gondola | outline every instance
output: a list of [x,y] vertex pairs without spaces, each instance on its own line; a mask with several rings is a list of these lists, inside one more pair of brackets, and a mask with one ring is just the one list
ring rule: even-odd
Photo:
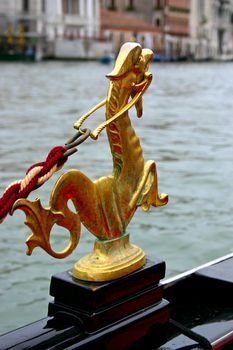
[[[89,310],[89,318],[94,318],[98,313],[108,317],[108,323],[99,329],[90,331],[90,325],[87,321],[87,314],[73,306],[64,305],[60,300],[62,295],[68,295],[72,298],[71,288],[65,288],[65,281],[71,275],[69,270],[52,278],[50,293],[53,295],[59,293],[49,305],[49,314],[54,314],[23,327],[0,336],[0,349],[42,349],[65,349],[69,350],[80,349],[148,349],[171,350],[206,349],[220,349],[229,350],[233,349],[233,303],[232,299],[233,291],[233,253],[225,256],[172,278],[165,280],[158,284],[158,268],[162,277],[163,273],[164,263],[156,260],[156,268],[154,273],[152,260],[148,259],[147,264],[151,274],[150,279],[151,286],[144,289],[144,296],[149,302],[157,292],[156,288],[161,288],[163,296],[160,300],[130,314],[128,306],[139,293],[135,293],[129,297],[124,297],[120,303],[107,305],[103,313],[103,307],[91,315]],[[121,303],[125,306],[127,314],[114,322],[114,308],[118,308]],[[118,280],[118,285],[125,286],[130,285],[137,276],[133,272],[132,276],[127,276]],[[158,319],[156,316],[155,308],[158,314],[159,307],[165,308]],[[96,283],[93,288],[100,288],[100,284]],[[83,296],[81,301],[85,304]],[[155,275],[152,281],[151,275]]]
[[[203,349],[233,350],[233,253],[172,278],[164,280],[166,273],[166,265],[164,261],[157,258],[146,256],[142,249],[130,243],[130,238],[126,228],[138,208],[148,211],[152,207],[165,206],[168,202],[168,195],[158,193],[158,182],[155,162],[151,160],[145,163],[139,139],[131,124],[128,112],[135,105],[138,118],[142,116],[142,96],[151,83],[152,75],[148,70],[149,64],[154,55],[150,49],[142,49],[139,44],[130,42],[123,45],[120,51],[113,70],[107,76],[110,82],[107,98],[100,102],[78,120],[73,126],[79,131],[66,143],[65,147],[55,147],[49,154],[45,162],[40,162],[29,168],[24,179],[9,185],[0,201],[0,217],[2,221],[9,211],[12,215],[18,208],[26,213],[26,223],[32,231],[26,242],[28,247],[27,254],[31,255],[34,248],[40,247],[53,257],[63,258],[69,255],[79,243],[81,221],[96,238],[93,251],[75,263],[73,268],[52,276],[50,284],[51,301],[48,306],[48,312],[44,318],[0,336],[0,350],[19,350],[23,349],[44,350],[104,349],[109,350],[145,349],[174,350]],[[99,135],[106,127],[113,160],[113,175],[103,177],[93,182],[84,174],[78,170],[69,170],[60,177],[51,192],[49,208],[43,208],[39,200],[31,201],[26,199],[27,195],[50,178],[54,172],[60,169],[69,156],[76,151],[76,146],[84,142],[89,136],[96,141]],[[67,228],[70,233],[70,240],[66,248],[59,252],[54,251],[50,244],[50,232],[54,224]],[[106,105],[106,120],[93,131],[81,128],[82,124],[98,109]],[[77,212],[71,211],[67,205],[68,200],[72,200]]]

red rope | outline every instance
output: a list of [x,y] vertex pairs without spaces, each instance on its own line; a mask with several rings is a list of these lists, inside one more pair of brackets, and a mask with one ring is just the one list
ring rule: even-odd
[[52,149],[49,153],[45,161],[43,162],[37,163],[33,165],[27,170],[26,174],[28,174],[32,169],[36,167],[41,166],[42,168],[38,174],[34,176],[28,184],[20,191],[21,186],[20,181],[9,186],[5,191],[3,195],[0,199],[0,222],[4,220],[4,219],[11,210],[14,204],[17,200],[21,198],[25,198],[34,190],[41,186],[38,182],[38,179],[43,176],[50,172],[51,169],[56,165],[59,167],[63,165],[66,160],[63,156],[67,149],[62,146],[57,146]]

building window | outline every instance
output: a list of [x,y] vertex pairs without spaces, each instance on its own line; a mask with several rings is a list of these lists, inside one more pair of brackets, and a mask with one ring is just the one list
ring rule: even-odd
[[161,23],[159,18],[156,18],[155,22],[155,26],[158,27],[160,27]]
[[201,16],[205,14],[205,4],[203,0],[199,0],[198,5],[199,13]]
[[125,37],[124,33],[121,32],[120,35],[119,39],[120,41],[120,46],[124,43],[125,39]]
[[63,6],[63,14],[78,15],[80,12],[79,4],[79,0],[63,0],[62,4]]
[[218,12],[218,16],[221,17],[223,16],[224,12],[224,2],[219,1],[221,2],[219,2]]
[[126,8],[127,11],[134,11],[135,9],[135,7],[134,0],[128,0],[128,2]]
[[[62,3],[63,10],[63,14],[65,14],[70,13],[68,12],[69,10],[68,0],[63,0]],[[66,34],[67,36],[67,33]]]
[[45,0],[42,0],[41,6],[42,12],[43,13],[47,12],[46,11],[46,4]]
[[23,12],[28,12],[29,10],[29,0],[23,0],[22,4],[22,8]]
[[138,39],[138,34],[139,33],[135,32],[133,34],[133,41],[137,41]]
[[154,5],[155,9],[159,9],[157,10],[161,9],[162,3],[162,1],[160,0],[155,0]]
[[30,28],[29,23],[28,21],[20,21],[19,24],[20,27],[23,28],[23,32],[25,33],[29,33],[30,32]]
[[111,10],[116,10],[117,8],[116,9],[116,4],[115,0],[110,0],[108,5],[108,9]]

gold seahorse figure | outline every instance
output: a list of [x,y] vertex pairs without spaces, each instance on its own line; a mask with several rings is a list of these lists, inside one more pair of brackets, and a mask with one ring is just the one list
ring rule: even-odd
[[[155,162],[151,160],[145,163],[139,139],[132,126],[128,113],[128,109],[135,105],[138,117],[142,116],[142,96],[151,81],[152,76],[148,71],[149,64],[153,56],[153,52],[148,49],[142,49],[138,43],[126,43],[122,47],[116,60],[114,70],[106,76],[110,82],[107,97],[73,125],[78,129],[86,118],[101,106],[106,105],[106,122],[93,132],[92,137],[97,138],[100,131],[106,126],[113,162],[113,175],[105,176],[93,181],[79,170],[70,170],[60,177],[52,190],[50,198],[50,208],[44,209],[40,204],[39,200],[32,202],[24,199],[19,201],[15,204],[14,209],[22,209],[26,214],[26,224],[31,228],[33,233],[27,241],[29,255],[35,246],[40,246],[52,256],[62,258],[71,253],[78,243],[80,232],[80,221],[97,238],[93,252],[80,260],[74,265],[73,276],[85,280],[101,281],[115,279],[131,272],[143,266],[145,262],[145,255],[141,248],[131,244],[126,229],[136,210],[140,205],[145,212],[152,206],[161,206],[167,204],[168,196],[164,194],[159,195]],[[50,231],[55,222],[70,231],[70,241],[68,246],[64,251],[56,253],[52,249],[49,242]],[[70,199],[74,203],[77,213],[70,212],[67,203]]]

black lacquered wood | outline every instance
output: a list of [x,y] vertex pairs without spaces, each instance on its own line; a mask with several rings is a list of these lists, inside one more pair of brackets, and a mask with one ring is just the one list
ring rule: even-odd
[[129,275],[114,281],[98,283],[86,282],[80,280],[74,279],[69,271],[52,277],[51,285],[51,293],[54,297],[54,301],[49,304],[48,316],[53,316],[59,312],[72,313],[83,322],[85,329],[89,332],[94,332],[102,328],[110,325],[150,306],[161,303],[163,295],[163,290],[161,285],[159,285],[159,279],[163,277],[165,273],[165,263],[159,260],[153,261],[147,259],[145,266],[137,271]]
[[53,276],[51,280],[50,291],[50,295],[55,298],[55,302],[77,308],[81,310],[89,311],[93,311],[118,301],[123,298],[129,297],[147,288],[158,285],[159,281],[165,276],[165,262],[158,259],[150,260],[148,257],[145,266],[138,270],[126,276],[116,280],[108,282],[97,283],[78,280],[72,277],[71,271],[67,271]]

